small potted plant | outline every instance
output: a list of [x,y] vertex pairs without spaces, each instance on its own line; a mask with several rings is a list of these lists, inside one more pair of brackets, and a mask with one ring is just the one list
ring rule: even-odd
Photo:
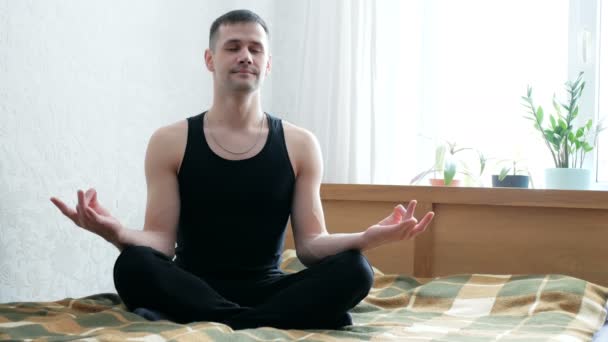
[[521,166],[521,162],[515,159],[505,159],[497,163],[502,166],[498,174],[492,175],[492,186],[495,187],[528,188],[531,184],[533,189],[534,187],[531,175],[528,169]]
[[545,144],[549,150],[553,159],[555,168],[550,168],[545,170],[546,187],[561,189],[586,189],[590,188],[591,170],[582,168],[586,154],[593,150],[597,142],[597,136],[602,129],[601,125],[594,125],[590,118],[585,124],[579,127],[575,127],[574,122],[579,114],[579,103],[585,84],[582,78],[584,72],[580,72],[577,78],[574,82],[567,81],[566,88],[569,97],[566,103],[559,103],[554,94],[553,105],[555,112],[549,115],[549,124],[544,124],[545,112],[541,106],[535,107],[532,96],[532,88],[528,86],[526,96],[522,96],[524,106],[528,109],[528,113],[525,117],[533,122],[534,128],[540,133]]
[[[435,162],[433,166],[415,176],[410,182],[410,184],[417,184],[428,176],[432,174],[432,176],[429,180],[430,184],[436,186],[459,186],[464,185],[475,185],[479,183],[479,177],[483,174],[486,164],[486,159],[482,153],[472,148],[458,146],[453,142],[447,142],[438,145],[435,151]],[[476,158],[479,162],[479,172],[472,171],[466,161],[465,155],[465,151],[476,152]],[[463,175],[462,179],[455,178],[458,174]]]

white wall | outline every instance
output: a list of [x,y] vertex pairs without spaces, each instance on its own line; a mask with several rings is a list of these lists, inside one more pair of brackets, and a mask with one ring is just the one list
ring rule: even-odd
[[[53,195],[75,204],[77,189],[97,188],[101,202],[128,227],[141,229],[145,207],[145,184],[143,161],[148,138],[156,128],[199,113],[211,104],[211,78],[203,63],[203,53],[207,43],[209,26],[215,18],[231,9],[246,7],[260,14],[273,29],[273,1],[128,1],[18,1],[0,0],[0,302],[42,300],[84,296],[101,292],[115,292],[111,271],[118,251],[102,239],[75,226],[56,209],[48,199]],[[270,104],[272,95],[272,75],[267,82],[263,101]]]

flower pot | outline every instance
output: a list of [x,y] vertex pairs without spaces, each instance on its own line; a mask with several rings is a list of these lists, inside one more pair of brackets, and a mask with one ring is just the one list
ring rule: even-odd
[[433,178],[429,179],[429,181],[432,186],[447,186],[456,187],[461,186],[461,180],[455,179],[453,179],[449,185],[445,185],[444,179],[438,179]]
[[591,183],[591,171],[587,169],[575,168],[550,168],[545,170],[545,184],[547,189],[561,189],[584,190],[590,189]]
[[499,175],[492,175],[492,187],[500,187],[523,188],[529,188],[529,176],[525,175],[506,175],[503,181],[499,180]]

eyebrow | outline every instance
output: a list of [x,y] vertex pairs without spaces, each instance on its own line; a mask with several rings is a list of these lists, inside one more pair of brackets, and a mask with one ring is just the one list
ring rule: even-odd
[[[239,39],[231,39],[229,40],[228,40],[222,45],[237,44],[243,43],[243,41]],[[264,48],[264,46],[261,42],[255,41],[251,41],[250,43],[259,47]]]

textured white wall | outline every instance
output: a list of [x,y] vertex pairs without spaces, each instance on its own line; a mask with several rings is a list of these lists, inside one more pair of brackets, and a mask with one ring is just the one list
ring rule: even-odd
[[[212,20],[227,11],[236,8],[247,7],[259,13],[272,27],[273,1],[119,1],[18,1],[0,0],[0,302],[42,300],[84,296],[101,292],[113,292],[112,267],[118,251],[102,239],[75,226],[52,205],[48,197],[56,196],[70,203],[76,203],[76,190],[94,186],[98,191],[100,201],[128,227],[142,229],[145,206],[144,152],[150,135],[158,127],[201,112],[211,104],[211,78],[204,66],[202,58]],[[272,76],[267,82],[263,101],[271,103]]]

